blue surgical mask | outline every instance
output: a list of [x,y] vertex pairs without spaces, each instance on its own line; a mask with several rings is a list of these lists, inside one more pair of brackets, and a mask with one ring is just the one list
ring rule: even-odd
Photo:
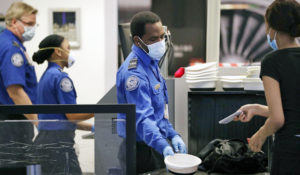
[[273,50],[278,50],[278,46],[276,40],[276,36],[277,32],[275,32],[274,38],[271,42],[270,33],[269,31],[269,34],[267,36],[268,43]]

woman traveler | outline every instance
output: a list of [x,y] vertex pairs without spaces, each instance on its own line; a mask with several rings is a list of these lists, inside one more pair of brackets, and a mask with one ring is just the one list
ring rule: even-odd
[[250,121],[253,116],[257,115],[267,117],[265,124],[251,137],[249,144],[250,148],[254,151],[260,151],[267,137],[275,134],[275,140],[272,160],[271,175],[283,175],[287,174],[292,175],[300,174],[300,99],[300,46],[296,41],[296,37],[300,37],[300,4],[295,0],[276,0],[268,7],[265,15],[266,31],[268,42],[274,51],[265,56],[261,64],[261,71],[260,75],[264,85],[267,106],[255,104],[245,105],[239,109],[244,112],[237,118],[243,122]]

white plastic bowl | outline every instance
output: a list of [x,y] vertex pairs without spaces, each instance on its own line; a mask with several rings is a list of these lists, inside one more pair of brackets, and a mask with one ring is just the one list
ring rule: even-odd
[[206,63],[202,64],[204,63],[200,64],[202,63],[198,64],[193,65],[195,66],[186,67],[185,70],[188,71],[197,71],[204,70],[212,68],[217,67],[217,63],[215,62],[209,62],[211,63]]
[[186,79],[202,78],[205,77],[217,77],[218,73],[217,71],[211,71],[213,72],[208,72],[196,74],[186,74]]
[[197,171],[198,167],[201,162],[201,159],[195,156],[188,154],[176,154],[172,156],[167,156],[164,160],[165,163],[168,170],[174,172],[174,173],[187,174],[193,173]]
[[241,80],[221,80],[222,84],[222,87],[225,88],[244,88],[243,81]]
[[249,70],[247,71],[248,77],[256,77],[254,76],[258,77],[260,73],[260,70]]
[[220,79],[223,80],[230,80],[228,81],[232,80],[236,80],[241,81],[247,77],[245,76],[220,76]]
[[209,89],[216,88],[216,83],[217,79],[207,79],[203,80],[186,80],[186,83],[188,83],[189,88],[206,89]]
[[261,68],[261,66],[249,66],[248,65],[247,70],[260,70]]
[[244,82],[255,82],[262,83],[262,80],[261,79],[257,77],[258,78],[246,78],[245,77]]
[[191,80],[206,80],[217,79],[218,78],[217,75],[213,75],[215,76],[197,76],[199,77],[193,76],[186,76],[186,80],[190,81]]
[[185,71],[186,74],[191,75],[196,75],[203,74],[207,73],[218,72],[218,68],[214,67],[211,68],[203,70],[195,71]]
[[246,78],[243,83],[244,85],[244,90],[250,90],[254,91],[252,90],[259,91],[264,91],[264,89],[263,84],[260,78]]

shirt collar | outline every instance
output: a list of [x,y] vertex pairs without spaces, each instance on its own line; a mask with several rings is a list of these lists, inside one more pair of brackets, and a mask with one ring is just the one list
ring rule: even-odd
[[132,50],[137,57],[142,60],[142,63],[143,61],[145,65],[149,65],[152,61],[152,59],[140,48],[134,44],[133,43]]
[[14,34],[11,32],[13,31],[11,31],[6,28],[6,29],[3,30],[4,33],[6,33],[12,38],[16,40],[21,43],[22,43],[18,37]]
[[12,40],[18,42],[18,43],[26,52],[26,49],[23,45],[23,44],[18,37],[11,32],[11,31],[6,28],[6,29],[3,30],[3,33],[7,34]]
[[51,67],[62,69],[61,68],[57,63],[53,62],[48,62],[48,68],[52,68]]

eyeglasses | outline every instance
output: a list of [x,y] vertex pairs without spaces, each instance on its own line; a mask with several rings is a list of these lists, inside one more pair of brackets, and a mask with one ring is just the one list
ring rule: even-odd
[[18,19],[18,20],[27,26],[38,27],[39,27],[39,24],[38,23],[34,24],[33,22],[26,22],[21,19]]

